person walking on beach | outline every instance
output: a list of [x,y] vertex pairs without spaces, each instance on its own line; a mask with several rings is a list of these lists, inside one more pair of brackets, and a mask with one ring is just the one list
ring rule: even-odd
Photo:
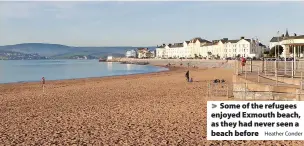
[[190,78],[189,74],[189,70],[188,70],[185,75],[185,76],[187,80],[187,82],[189,82],[189,78]]
[[45,84],[45,78],[43,76],[41,81],[42,83],[43,92],[44,92]]

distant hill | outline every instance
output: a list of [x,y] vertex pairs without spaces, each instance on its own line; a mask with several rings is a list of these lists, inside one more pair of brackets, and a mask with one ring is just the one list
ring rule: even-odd
[[36,53],[42,56],[51,56],[55,55],[69,52],[73,51],[73,48],[68,46],[60,45],[56,44],[52,44],[34,43],[26,43],[22,44],[10,45],[4,46],[0,46],[0,50],[5,51],[11,51],[23,53],[28,54],[32,54]]
[[[130,46],[122,47],[78,47],[62,45],[58,44],[38,43],[25,43],[21,44],[1,46],[0,45],[0,50],[3,51],[9,51],[18,52],[26,54],[39,54],[40,56],[44,56],[49,58],[60,59],[67,59],[72,57],[70,56],[75,56],[84,55],[88,56],[89,55],[96,58],[103,57],[110,55],[119,57],[124,56],[127,50],[139,48],[140,47],[128,47]],[[147,47],[150,49],[155,51],[155,47]]]

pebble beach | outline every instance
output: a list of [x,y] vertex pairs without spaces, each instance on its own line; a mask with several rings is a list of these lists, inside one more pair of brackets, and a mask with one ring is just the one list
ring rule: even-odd
[[122,76],[110,77],[52,81],[46,81],[45,92],[42,92],[41,84],[37,82],[25,83],[0,84],[0,145],[190,145],[213,146],[225,145],[229,146],[233,145],[238,146],[242,145],[251,146],[255,145],[276,146],[304,145],[304,141],[207,141],[206,132],[206,102],[209,100],[229,100],[226,98],[207,98],[207,81],[215,78],[224,79],[230,83],[232,79],[233,70],[218,68],[190,68],[190,75],[195,81],[191,83],[186,82],[185,73],[188,69],[180,67],[173,67],[168,71],[154,73]]

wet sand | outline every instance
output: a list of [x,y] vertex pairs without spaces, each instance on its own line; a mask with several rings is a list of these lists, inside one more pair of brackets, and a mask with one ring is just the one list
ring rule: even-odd
[[[194,78],[194,83],[187,83],[184,75],[187,70],[182,68],[171,68],[170,71],[146,74],[112,77],[81,79],[54,81],[46,82],[46,92],[42,94],[42,89],[41,84],[36,82],[30,83],[0,84],[0,144],[9,145],[14,145],[18,144],[27,145],[70,145],[74,144],[81,145],[248,145],[303,145],[303,141],[206,141],[206,101],[212,99],[206,99],[207,87],[206,80],[211,80],[215,78],[224,79],[231,83],[233,71],[221,69],[190,69],[190,76]],[[224,98],[218,98],[214,100],[227,100]]]

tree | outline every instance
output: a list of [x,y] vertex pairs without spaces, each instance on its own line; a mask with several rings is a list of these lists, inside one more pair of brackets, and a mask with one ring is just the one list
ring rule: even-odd
[[217,54],[216,59],[220,59],[220,56],[218,55]]
[[265,51],[264,54],[269,54],[269,51]]
[[199,55],[195,54],[194,53],[195,59],[199,57],[197,56]]
[[278,57],[283,51],[283,47],[281,45],[277,45],[275,46],[270,49],[269,56],[274,57],[272,56],[276,56],[275,53],[276,51]]
[[154,55],[150,52],[146,52],[146,57],[148,58],[150,58]]
[[211,52],[207,52],[208,56],[207,57],[209,60],[210,56],[212,56],[212,53]]

